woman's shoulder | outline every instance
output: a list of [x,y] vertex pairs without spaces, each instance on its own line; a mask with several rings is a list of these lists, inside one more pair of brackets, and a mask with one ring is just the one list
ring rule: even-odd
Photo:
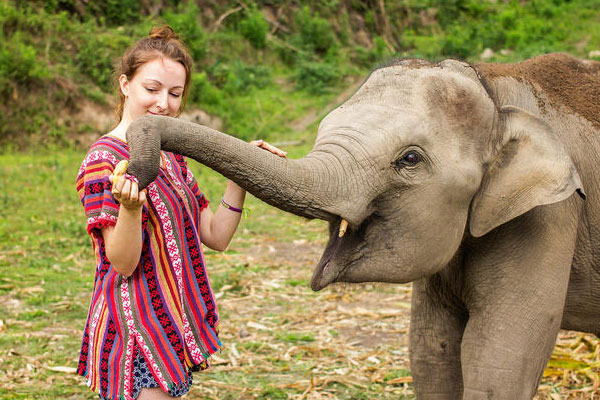
[[87,154],[87,158],[91,156],[96,158],[99,157],[106,157],[118,160],[129,158],[129,149],[127,143],[121,139],[115,136],[109,134],[105,134],[96,140],[90,147]]
[[96,150],[106,148],[113,148],[121,150],[126,150],[128,153],[128,147],[127,142],[120,138],[109,133],[101,136],[90,146],[90,150]]
[[127,143],[117,137],[106,134],[96,140],[90,147],[83,161],[79,170],[79,175],[80,175],[90,168],[95,169],[102,165],[111,170],[112,170],[119,161],[130,158]]

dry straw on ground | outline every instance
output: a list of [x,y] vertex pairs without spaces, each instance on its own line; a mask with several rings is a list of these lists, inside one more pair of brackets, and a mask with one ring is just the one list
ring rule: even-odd
[[[241,398],[265,398],[265,386],[243,384],[253,382],[249,377],[258,375],[287,395],[288,399],[353,399],[362,393],[367,398],[414,398],[409,371],[408,349],[411,285],[364,284],[335,286],[318,293],[310,292],[307,281],[322,250],[322,245],[297,241],[289,243],[273,242],[256,243],[238,255],[217,257],[227,258],[226,262],[217,264],[224,268],[233,264],[245,263],[249,266],[264,266],[259,272],[244,274],[244,281],[238,283],[239,292],[231,292],[232,286],[223,286],[219,295],[221,312],[226,314],[222,323],[222,337],[226,347],[218,356],[214,371],[236,372],[240,380],[235,384],[226,384],[212,379],[196,387],[194,392],[220,399],[234,392]],[[537,399],[600,399],[598,381],[600,347],[598,339],[592,335],[562,331],[540,387]],[[303,282],[291,287],[289,282]],[[301,340],[303,334],[311,340]]]
[[[207,261],[216,291],[221,316],[220,335],[224,345],[223,350],[214,357],[212,370],[194,375],[195,384],[187,399],[289,399],[298,400],[321,399],[414,399],[409,368],[408,349],[411,285],[373,284],[334,286],[317,293],[310,291],[308,281],[314,264],[321,254],[323,244],[300,240],[285,242],[248,235],[237,242],[240,247],[226,254],[207,254]],[[24,333],[30,339],[47,341],[47,351],[33,355],[5,347],[0,356],[0,365],[11,365],[0,369],[0,393],[39,393],[31,397],[8,397],[13,399],[36,398],[44,399],[43,391],[58,387],[81,387],[80,394],[71,394],[65,399],[97,398],[83,387],[83,379],[73,374],[80,335],[80,327],[48,326],[44,329]],[[600,346],[596,336],[562,331],[545,374],[536,399],[599,399]],[[71,307],[72,301],[86,301],[88,293],[54,303],[47,311],[49,316],[54,308]],[[0,321],[0,334],[7,334],[7,326],[32,324],[16,317]],[[2,300],[10,315],[23,311],[24,303],[15,304],[6,295]],[[59,366],[55,363],[56,351],[70,354],[71,361]],[[34,286],[26,290],[40,290]]]

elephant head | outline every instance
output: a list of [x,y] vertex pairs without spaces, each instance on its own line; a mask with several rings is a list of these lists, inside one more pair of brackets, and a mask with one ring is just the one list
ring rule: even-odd
[[160,148],[190,157],[218,171],[269,204],[301,216],[330,221],[330,239],[312,277],[311,286],[316,291],[335,281],[354,282],[374,281],[404,283],[433,274],[449,263],[467,235],[478,237],[537,206],[565,200],[581,187],[580,179],[570,158],[550,126],[537,117],[521,109],[509,106],[499,107],[482,79],[470,65],[452,60],[434,64],[421,60],[403,60],[373,71],[353,96],[322,120],[313,149],[302,159],[283,159],[235,138],[202,126],[166,117],[145,116],[136,120],[127,131],[131,154],[129,171],[145,186],[156,177]]

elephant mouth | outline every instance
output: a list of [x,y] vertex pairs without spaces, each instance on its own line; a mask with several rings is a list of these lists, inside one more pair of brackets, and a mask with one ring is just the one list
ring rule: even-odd
[[[343,238],[342,238],[345,227],[340,227],[341,222],[336,229],[332,231],[324,252],[314,271],[311,281],[311,289],[314,291],[319,291],[338,279],[341,274],[342,270],[336,267],[332,262],[342,244]],[[340,229],[343,232],[340,234]]]

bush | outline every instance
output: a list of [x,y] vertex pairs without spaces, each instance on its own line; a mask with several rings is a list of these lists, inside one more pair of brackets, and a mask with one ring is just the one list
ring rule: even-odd
[[217,63],[210,71],[211,79],[217,87],[232,95],[239,94],[243,91],[246,91],[253,87],[261,88],[267,86],[271,81],[271,72],[269,67],[263,66],[254,66],[248,65],[238,60],[236,60],[228,64],[222,63]]
[[113,84],[113,73],[115,64],[128,46],[131,44],[131,39],[126,37],[112,34],[108,34],[100,35],[90,32],[82,42],[75,58],[76,64],[80,72],[86,77],[90,79],[104,91],[109,91]]
[[374,45],[372,49],[367,49],[361,46],[357,46],[353,49],[353,53],[351,59],[354,63],[358,64],[363,67],[371,68],[376,65],[380,64],[390,58],[392,54],[390,52],[384,40],[381,36],[376,36],[373,41]]
[[43,2],[39,0],[35,0],[31,3],[41,3],[46,12],[53,14],[63,12],[78,16],[80,20],[90,20],[95,19],[109,26],[117,26],[139,21],[142,13],[142,5],[140,0],[114,0],[92,1],[64,0],[47,0]]
[[162,15],[164,19],[175,31],[180,37],[189,49],[192,57],[196,61],[200,61],[206,56],[208,44],[208,39],[206,33],[196,18],[200,11],[197,6],[193,1],[189,1],[185,7],[180,6],[176,12],[168,11]]
[[437,19],[441,27],[445,28],[454,24],[458,19],[465,18],[479,19],[486,16],[488,10],[487,7],[487,2],[483,2],[478,0],[430,0],[428,5],[438,9]]
[[300,41],[302,48],[316,52],[318,54],[323,54],[336,44],[336,39],[334,34],[328,21],[322,18],[317,14],[313,16],[310,9],[306,6],[296,13],[295,18],[295,23],[299,33]]
[[201,72],[199,73],[193,73],[190,87],[190,91],[188,101],[197,105],[220,106],[222,103],[223,95],[222,91],[213,85],[209,80],[206,72]]
[[141,6],[139,0],[104,0],[102,1],[95,1],[85,2],[87,3],[86,7],[89,12],[105,21],[108,26],[116,26],[138,21],[141,16]]
[[329,91],[330,87],[337,83],[341,78],[339,70],[333,65],[322,62],[315,62],[303,61],[298,67],[296,73],[296,83],[298,88],[307,90],[311,93],[316,94],[322,94]]
[[239,30],[243,37],[247,39],[251,44],[255,48],[261,49],[265,47],[267,34],[269,30],[269,25],[262,13],[254,7],[252,7],[246,11],[246,15],[239,25]]
[[43,10],[39,12],[30,5],[26,3],[15,6],[3,0],[0,4],[0,26],[4,35],[11,35],[18,32],[27,33],[35,35],[43,36],[50,25],[49,17]]
[[21,36],[18,32],[6,41],[3,36],[0,36],[0,87],[4,95],[8,94],[9,89],[18,85],[23,85],[27,86],[33,83],[37,83],[50,76],[45,64],[39,61],[35,48],[22,42]]
[[96,84],[106,91],[109,89],[112,82],[112,74],[114,67],[114,61],[110,55],[105,52],[99,52],[98,49],[104,48],[104,43],[100,40],[95,39],[84,42],[76,57],[76,62],[81,72],[89,78]]
[[474,34],[474,30],[465,29],[461,25],[457,24],[452,26],[442,43],[441,51],[444,56],[466,59],[471,55],[478,54],[482,51],[484,44],[482,44]]
[[492,8],[492,4],[481,4],[468,0],[454,0],[454,11],[449,13],[457,17],[452,21],[448,18],[445,36],[442,42],[441,51],[443,56],[457,56],[462,58],[477,57],[485,48],[500,49],[511,49],[519,53],[521,58],[526,58],[549,51],[560,51],[567,48],[565,42],[569,35],[574,29],[567,20],[558,17],[564,14],[574,14],[574,11],[580,12],[580,5],[560,0],[550,2],[537,0],[528,2],[523,5],[517,2],[502,3]]

